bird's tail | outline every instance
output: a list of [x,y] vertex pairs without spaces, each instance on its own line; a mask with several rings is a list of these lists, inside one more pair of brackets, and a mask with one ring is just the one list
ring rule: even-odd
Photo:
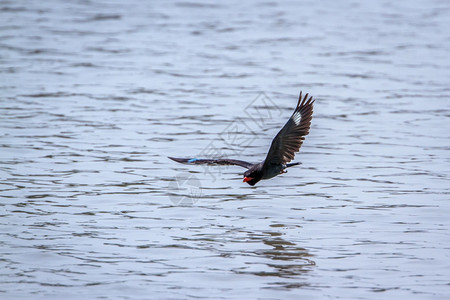
[[286,164],[286,168],[287,168],[294,166],[302,164],[299,162],[294,162],[296,163],[290,163]]

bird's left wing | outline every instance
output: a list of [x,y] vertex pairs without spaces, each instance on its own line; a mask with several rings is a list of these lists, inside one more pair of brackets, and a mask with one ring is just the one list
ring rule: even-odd
[[307,94],[302,99],[302,94],[300,91],[300,94],[297,106],[294,112],[290,118],[273,140],[264,164],[264,168],[267,168],[271,164],[285,164],[293,159],[294,159],[295,153],[298,152],[303,142],[305,136],[308,135],[312,118],[314,99]]
[[208,159],[186,158],[181,158],[167,157],[177,162],[187,164],[202,164],[223,165],[235,165],[243,167],[249,169],[253,164],[248,162],[239,160],[231,159]]

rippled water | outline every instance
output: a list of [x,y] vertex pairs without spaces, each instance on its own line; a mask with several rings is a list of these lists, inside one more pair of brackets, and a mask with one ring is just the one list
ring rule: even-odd
[[[450,4],[446,1],[321,1],[281,2],[235,1],[223,3],[208,2],[82,1],[1,1],[0,6],[0,141],[1,181],[0,298],[60,299],[64,298],[231,298],[298,299],[373,298],[444,298],[450,294],[449,150]],[[237,167],[207,168],[177,164],[166,156],[223,155],[253,161],[262,160],[274,135],[290,116],[300,89],[317,98],[311,131],[296,159],[303,165],[253,188],[241,182],[243,169]]]

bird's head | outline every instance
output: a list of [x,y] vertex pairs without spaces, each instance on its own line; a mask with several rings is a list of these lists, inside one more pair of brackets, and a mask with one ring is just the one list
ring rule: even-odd
[[253,186],[258,182],[260,181],[262,176],[260,171],[256,170],[248,169],[244,174],[243,182],[245,182],[252,186]]

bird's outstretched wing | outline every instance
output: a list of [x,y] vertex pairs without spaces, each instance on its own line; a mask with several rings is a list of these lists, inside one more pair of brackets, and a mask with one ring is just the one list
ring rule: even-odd
[[265,161],[263,168],[267,168],[270,164],[285,164],[293,159],[294,159],[295,153],[298,152],[303,142],[305,136],[308,135],[312,118],[314,100],[307,93],[302,100],[302,91],[300,94],[297,106],[294,112],[290,118],[273,140]]
[[243,167],[249,169],[253,164],[248,162],[239,160],[231,159],[208,159],[186,158],[181,158],[167,157],[177,162],[187,164],[202,164],[223,165],[235,165]]

